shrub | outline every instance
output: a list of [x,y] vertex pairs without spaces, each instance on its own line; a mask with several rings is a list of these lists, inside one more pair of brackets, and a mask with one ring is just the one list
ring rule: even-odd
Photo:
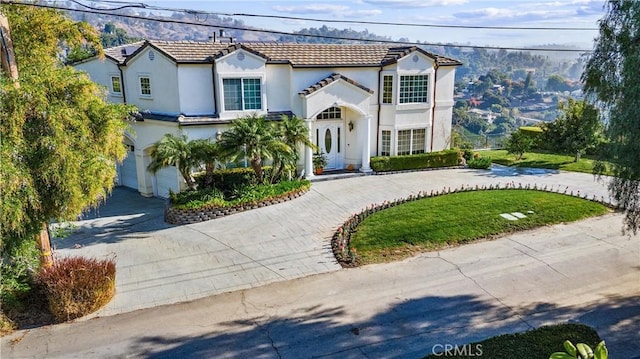
[[207,188],[193,191],[186,191],[178,193],[170,193],[170,201],[172,206],[180,208],[198,208],[210,205],[218,206],[224,203],[224,195],[221,190],[214,188]]
[[442,167],[457,166],[458,164],[458,156],[459,152],[456,150],[445,150],[438,152],[433,152],[415,155],[392,156],[376,157],[371,157],[371,166],[374,171],[379,172],[421,169]]
[[489,158],[479,157],[475,158],[476,157],[473,158],[467,162],[467,164],[469,168],[478,169],[488,169],[491,165],[491,161]]
[[58,321],[66,321],[86,315],[95,311],[109,302],[115,293],[115,259],[100,260],[81,257],[59,258],[52,267],[42,269],[37,276],[39,282],[42,286],[49,303],[49,309]]
[[234,187],[228,195],[223,194],[218,188],[183,192],[170,194],[171,206],[177,209],[195,209],[209,207],[225,208],[248,203],[253,203],[274,198],[298,190],[310,188],[310,182],[307,180],[292,180],[290,181],[284,181],[274,184],[245,184]]
[[467,161],[468,161],[473,157],[473,153],[472,149],[465,149],[461,150],[463,151],[462,157]]

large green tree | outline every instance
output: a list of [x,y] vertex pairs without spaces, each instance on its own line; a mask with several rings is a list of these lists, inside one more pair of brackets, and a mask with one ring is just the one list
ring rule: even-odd
[[589,56],[582,78],[585,84],[585,91],[589,99],[601,109],[601,115],[606,125],[605,133],[607,137],[606,159],[613,163],[614,177],[609,184],[609,190],[613,198],[626,209],[626,228],[636,233],[640,225],[640,61],[640,2],[633,0],[612,0],[605,5],[606,13],[599,23],[599,34],[595,41],[594,51]]
[[602,124],[598,116],[597,108],[593,105],[585,101],[577,101],[570,98],[565,102],[560,102],[558,106],[560,113],[559,117],[555,121],[543,124],[544,134],[543,132],[542,141],[549,150],[567,153],[574,155],[574,161],[578,162],[580,158],[587,150],[595,148],[601,140],[602,128]]
[[97,53],[101,53],[98,35],[88,24],[72,22],[60,12],[20,5],[1,5],[0,10],[9,20],[19,74],[19,88],[6,76],[0,76],[0,174],[2,186],[2,198],[0,204],[0,241],[3,275],[15,265],[37,267],[37,261],[33,258],[36,235],[40,232],[43,224],[53,219],[73,220],[89,207],[97,205],[106,197],[114,182],[116,162],[122,160],[126,153],[123,143],[124,132],[127,126],[125,120],[133,109],[129,106],[107,103],[105,90],[94,83],[86,76],[64,65],[62,56],[66,49],[81,46],[94,46]]

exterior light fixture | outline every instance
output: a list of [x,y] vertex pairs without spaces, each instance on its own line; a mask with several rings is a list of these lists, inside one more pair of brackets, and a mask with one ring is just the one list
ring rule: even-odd
[[350,132],[352,131],[354,127],[354,123],[351,121],[349,121],[348,126]]

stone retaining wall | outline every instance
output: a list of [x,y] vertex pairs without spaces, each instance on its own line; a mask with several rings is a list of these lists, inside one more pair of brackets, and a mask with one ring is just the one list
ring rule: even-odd
[[293,191],[275,198],[268,199],[253,203],[248,203],[231,207],[209,207],[194,209],[178,209],[170,207],[165,208],[165,213],[164,218],[167,223],[178,225],[188,224],[200,222],[218,218],[248,210],[255,209],[288,201],[300,197],[310,189],[304,188]]

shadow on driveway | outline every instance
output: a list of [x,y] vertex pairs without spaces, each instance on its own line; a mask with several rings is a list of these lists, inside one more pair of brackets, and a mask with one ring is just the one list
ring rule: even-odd
[[[361,322],[351,322],[344,308],[327,305],[300,309],[296,315],[287,316],[259,317],[215,325],[211,334],[180,337],[151,336],[140,339],[137,345],[148,350],[142,357],[149,358],[173,358],[178,357],[201,358],[225,357],[234,358],[263,358],[272,357],[293,358],[326,357],[422,357],[431,353],[434,345],[453,344],[460,345],[482,340],[491,336],[528,330],[530,325],[534,327],[571,321],[591,325],[606,342],[612,358],[634,358],[640,348],[640,337],[637,326],[640,315],[640,296],[617,297],[585,307],[559,307],[546,303],[535,304],[525,308],[513,308],[522,315],[529,325],[518,319],[512,310],[472,295],[458,295],[449,297],[430,296],[402,302]],[[559,348],[550,348],[546,358],[554,351],[563,350]],[[482,357],[493,358],[489,352]]]
[[70,235],[64,238],[53,238],[53,244],[58,249],[64,249],[76,246],[86,246],[99,243],[114,243],[124,238],[135,238],[136,234],[146,233],[167,228],[172,226],[164,222],[164,212],[165,200],[157,198],[149,198],[141,196],[137,191],[123,187],[115,187],[110,197],[100,206],[85,213],[78,221],[72,222],[74,227]]

